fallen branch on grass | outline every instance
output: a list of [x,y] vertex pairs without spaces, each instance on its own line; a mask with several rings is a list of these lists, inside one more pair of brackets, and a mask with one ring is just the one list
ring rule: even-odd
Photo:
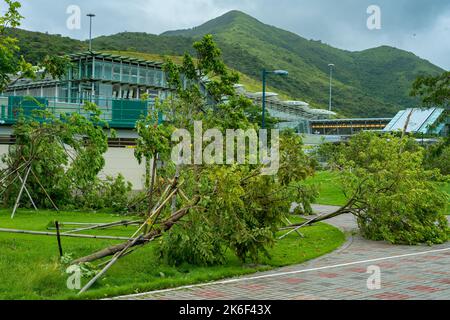
[[[129,248],[140,245],[146,244],[162,236],[165,232],[169,230],[178,222],[184,217],[188,214],[190,209],[194,208],[200,199],[197,199],[194,204],[188,207],[179,210],[166,220],[162,222],[158,228],[155,228],[150,232],[144,236],[143,236],[131,246]],[[106,248],[90,255],[76,260],[71,264],[79,264],[88,262],[92,262],[118,253],[127,248],[129,241],[124,243]]]
[[305,222],[291,225],[286,227],[280,228],[280,231],[291,230],[279,238],[280,241],[282,239],[294,232],[298,232],[301,228],[313,225],[313,224],[328,220],[335,217],[345,214],[350,214],[348,213],[354,214],[355,210],[353,206],[356,200],[352,198],[346,205],[336,211],[332,213],[327,213],[319,215]]
[[[127,237],[107,236],[90,235],[78,234],[60,234],[61,237],[83,238],[97,239],[110,240],[130,240],[132,239]],[[0,228],[0,232],[5,233],[25,234],[30,235],[51,236],[56,236],[57,234],[58,233],[48,232],[34,231],[24,230],[10,229],[6,229]]]

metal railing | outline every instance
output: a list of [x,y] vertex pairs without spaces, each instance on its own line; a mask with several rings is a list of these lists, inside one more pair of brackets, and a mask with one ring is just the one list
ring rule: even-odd
[[[59,98],[51,97],[10,96],[9,96],[0,96],[0,122],[4,124],[9,124],[11,125],[16,123],[20,115],[33,117],[33,110],[44,107],[57,117],[61,117],[75,113],[91,118],[92,114],[84,109],[85,102],[90,102],[95,103],[101,111],[101,119],[106,122],[113,128],[134,128],[137,121],[144,118],[153,110],[155,102],[153,99],[145,101],[141,100],[115,99],[107,99],[94,97],[91,99],[85,99],[71,102],[63,101]],[[163,117],[158,114],[159,120]]]

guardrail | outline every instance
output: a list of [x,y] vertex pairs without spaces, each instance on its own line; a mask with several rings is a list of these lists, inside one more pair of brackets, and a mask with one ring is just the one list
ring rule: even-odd
[[[101,119],[108,123],[111,128],[134,128],[137,121],[147,116],[153,110],[155,101],[153,100],[147,100],[109,99],[95,98],[71,102],[64,102],[57,98],[49,97],[8,96],[0,96],[0,121],[4,124],[12,125],[16,123],[21,113],[26,116],[32,116],[34,110],[44,106],[56,116],[60,117],[68,114],[77,113],[87,117],[91,117],[90,113],[84,110],[85,102],[93,102],[98,106],[101,112]],[[157,120],[162,121],[162,116],[160,113]]]

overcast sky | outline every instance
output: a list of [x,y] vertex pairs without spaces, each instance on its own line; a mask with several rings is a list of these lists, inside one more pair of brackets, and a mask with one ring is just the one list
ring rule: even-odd
[[[92,12],[97,15],[94,22],[94,36],[112,34],[124,31],[136,31],[157,34],[169,30],[193,27],[234,9],[243,11],[266,23],[294,32],[306,38],[320,40],[339,48],[351,50],[361,50],[381,45],[389,45],[410,51],[448,70],[450,69],[450,0],[275,0],[114,0],[22,0],[22,13],[25,17],[22,27],[29,30],[61,34],[80,39],[86,39],[89,33],[87,13]],[[83,16],[80,30],[70,30],[65,23],[70,16],[66,12],[69,5],[78,5]],[[368,13],[367,8],[371,5],[378,5],[381,10],[381,30],[369,30],[367,26]]]

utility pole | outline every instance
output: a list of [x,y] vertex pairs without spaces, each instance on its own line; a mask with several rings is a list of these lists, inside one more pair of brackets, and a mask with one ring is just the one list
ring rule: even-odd
[[332,64],[329,64],[330,70],[330,79],[329,96],[329,111],[332,111],[332,81],[333,71],[333,67],[336,65]]
[[92,52],[92,22],[93,18],[97,15],[90,13],[86,15],[90,18],[90,23],[89,40],[89,51]]
[[263,87],[262,98],[262,129],[266,129],[266,93],[267,75],[272,74],[274,74],[280,76],[288,76],[290,72],[283,70],[268,71],[264,69],[262,72],[262,82]]

